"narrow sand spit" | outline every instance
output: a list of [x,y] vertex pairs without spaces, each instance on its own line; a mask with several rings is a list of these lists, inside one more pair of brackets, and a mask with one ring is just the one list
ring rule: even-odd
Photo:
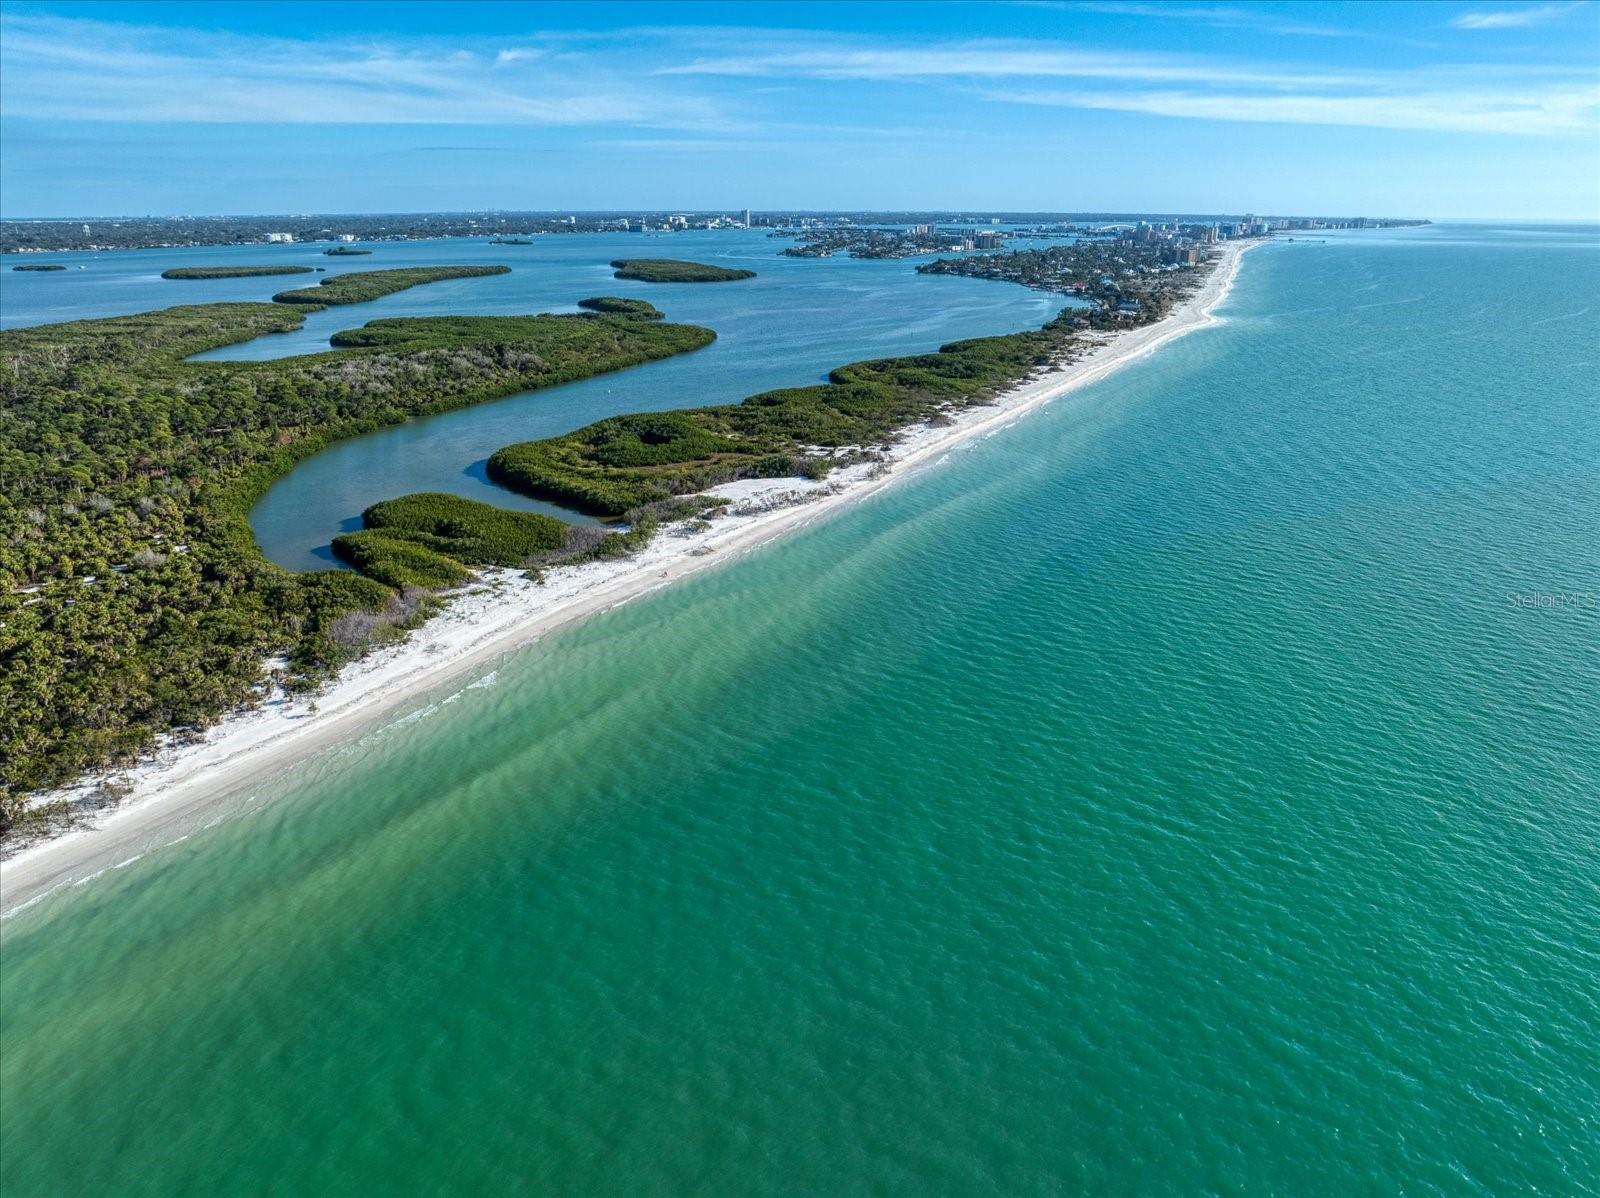
[[[53,890],[127,863],[149,847],[173,841],[192,828],[209,807],[321,752],[372,729],[402,707],[556,630],[730,559],[848,505],[935,461],[956,444],[1001,428],[1020,415],[1105,376],[1173,339],[1219,321],[1211,312],[1228,296],[1243,253],[1261,242],[1227,244],[1202,286],[1162,321],[1112,336],[1073,363],[1024,382],[990,405],[969,409],[946,425],[913,427],[887,453],[889,468],[860,466],[836,472],[825,484],[791,479],[748,480],[712,490],[733,500],[728,514],[689,536],[665,533],[634,558],[549,571],[544,584],[531,583],[515,571],[490,572],[404,642],[353,664],[312,699],[275,696],[256,709],[225,718],[198,743],[167,747],[126,775],[131,788],[122,802],[94,823],[24,848],[0,867],[0,911],[8,914]],[[93,787],[87,784],[43,798],[82,796]]]

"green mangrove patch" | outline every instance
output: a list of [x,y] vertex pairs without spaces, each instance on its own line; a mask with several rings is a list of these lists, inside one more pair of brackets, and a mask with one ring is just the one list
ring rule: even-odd
[[285,304],[338,305],[365,302],[417,286],[445,280],[509,274],[510,268],[503,265],[488,266],[451,266],[391,269],[336,275],[321,280],[319,285],[276,293],[272,298],[274,302]]
[[591,556],[598,541],[616,539],[591,526],[575,525],[548,515],[512,511],[445,493],[416,493],[372,505],[363,514],[363,529],[334,539],[334,553],[370,577],[391,586],[445,587],[466,579],[472,566],[535,567],[551,562]]
[[651,303],[636,298],[606,297],[591,297],[578,300],[576,305],[582,309],[607,314],[651,320],[663,319],[664,314]]
[[301,274],[314,272],[312,267],[301,265],[241,265],[237,266],[207,266],[171,268],[162,272],[161,278],[171,280],[203,280]]
[[616,278],[658,283],[681,282],[715,282],[734,281],[756,277],[756,271],[729,268],[680,260],[660,259],[619,259],[611,262]]

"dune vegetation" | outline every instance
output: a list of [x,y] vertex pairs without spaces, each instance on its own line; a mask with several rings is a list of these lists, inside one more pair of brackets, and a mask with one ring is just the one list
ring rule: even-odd
[[713,282],[734,281],[756,277],[756,271],[728,268],[686,261],[665,259],[619,259],[611,262],[616,278],[658,283],[681,282]]
[[313,273],[313,267],[301,265],[242,265],[238,266],[208,266],[171,268],[162,272],[161,278],[171,280],[205,280]]

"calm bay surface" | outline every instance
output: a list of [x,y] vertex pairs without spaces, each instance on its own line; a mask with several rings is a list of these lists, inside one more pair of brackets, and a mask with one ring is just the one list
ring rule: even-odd
[[5,1193],[9,1195],[893,1193],[1593,1193],[1600,1184],[1600,499],[1600,252],[1593,227],[1442,227],[1265,247],[1246,258],[1226,319],[781,543],[554,637],[327,758],[276,779],[213,826],[19,913],[1,927]]

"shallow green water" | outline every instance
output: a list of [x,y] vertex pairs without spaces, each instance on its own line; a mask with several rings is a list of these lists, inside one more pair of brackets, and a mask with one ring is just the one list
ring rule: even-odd
[[1600,591],[1600,317],[1595,230],[1433,229],[1253,253],[1220,328],[1195,335],[783,544],[561,635],[332,758],[268,786],[234,818],[25,911],[3,927],[3,1182],[6,1196],[91,1194],[1589,1193],[1600,1189],[1600,619],[1593,605],[1519,606],[1511,594]]

